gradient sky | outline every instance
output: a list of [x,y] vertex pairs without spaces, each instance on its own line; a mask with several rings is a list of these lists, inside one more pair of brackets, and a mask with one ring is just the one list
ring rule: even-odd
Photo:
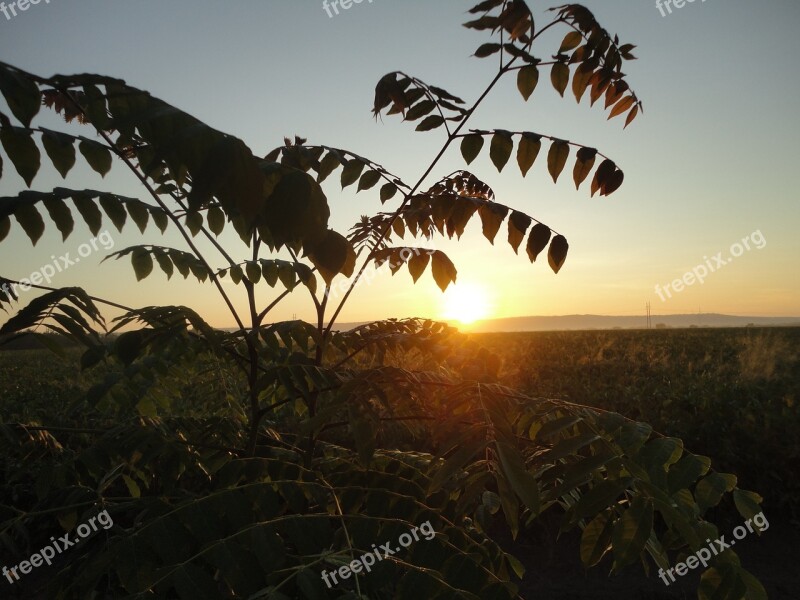
[[[493,247],[482,237],[477,216],[460,242],[436,239],[457,265],[459,283],[485,294],[495,316],[582,314],[639,315],[650,300],[654,315],[697,311],[769,316],[800,315],[800,216],[796,178],[800,161],[800,81],[798,77],[800,6],[796,1],[699,0],[663,17],[652,0],[586,0],[603,26],[626,42],[637,44],[638,61],[628,64],[629,81],[645,104],[645,114],[624,132],[621,117],[608,123],[601,107],[559,98],[545,76],[527,104],[519,97],[512,75],[499,86],[471,121],[471,127],[537,131],[597,147],[626,171],[625,185],[609,198],[590,198],[586,183],[577,193],[570,178],[572,161],[556,186],[547,174],[543,155],[524,180],[512,161],[500,175],[484,153],[469,169],[495,189],[497,200],[530,214],[568,237],[571,253],[557,277],[542,260],[533,265],[505,243],[505,226]],[[394,116],[375,122],[370,113],[375,83],[388,71],[402,70],[457,94],[471,104],[492,77],[497,63],[470,57],[487,36],[461,27],[472,1],[366,0],[329,19],[320,0],[158,1],[50,0],[7,20],[0,13],[0,59],[38,74],[93,72],[119,77],[244,140],[259,155],[282,143],[283,136],[298,134],[316,143],[346,148],[377,161],[413,184],[443,143],[443,132],[418,133]],[[99,263],[104,254],[95,254],[59,276],[53,285],[81,285],[93,294],[129,305],[185,304],[199,311],[215,326],[233,325],[214,288],[156,274],[137,285],[128,261]],[[444,317],[445,303],[429,272],[414,286],[405,268],[392,278],[387,269],[368,286],[361,286],[343,312],[340,322],[411,316]],[[81,227],[64,243],[53,225],[34,248],[16,225],[0,248],[0,275],[19,280],[47,263],[52,255],[74,250],[92,236]],[[749,251],[706,279],[662,302],[655,290],[754,232],[760,232],[767,245]],[[64,183],[48,162],[32,188],[45,191],[55,186],[98,189],[148,199],[120,164],[103,181],[85,168],[76,168]],[[340,190],[337,176],[325,183],[334,228],[344,233],[360,215],[381,210],[376,190],[359,194]],[[301,290],[288,297],[273,314],[275,319],[312,318],[311,303]],[[133,227],[113,235],[116,249],[143,242],[184,247],[175,233],[160,241],[154,230],[143,239]],[[7,160],[0,195],[14,195],[25,186]],[[455,145],[435,171],[432,181],[464,166]],[[564,32],[535,47],[534,53],[545,58],[554,52]],[[530,1],[541,25],[551,4]],[[260,302],[269,302],[276,294],[262,284]],[[236,247],[235,235],[223,234],[223,240]],[[59,123],[48,115],[40,124]]]

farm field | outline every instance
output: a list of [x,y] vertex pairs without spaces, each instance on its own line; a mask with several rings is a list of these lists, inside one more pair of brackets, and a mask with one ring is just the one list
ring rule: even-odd
[[[534,397],[558,398],[615,412],[652,424],[656,431],[683,439],[688,450],[712,457],[719,469],[736,474],[742,487],[764,495],[763,509],[773,527],[759,539],[751,539],[738,550],[749,569],[758,575],[773,598],[788,598],[794,581],[789,561],[800,539],[798,524],[800,457],[800,424],[797,402],[800,397],[800,329],[609,331],[481,334],[469,336],[499,357],[498,382]],[[68,428],[79,422],[105,428],[117,420],[135,417],[135,409],[89,407],[80,399],[100,377],[81,375],[78,352],[68,350],[62,358],[43,350],[0,351],[0,422],[35,424]],[[690,577],[667,589],[653,573],[647,576],[635,565],[608,580],[608,565],[586,572],[578,559],[579,540],[573,532],[559,538],[557,520],[543,518],[514,541],[506,537],[504,546],[528,564],[523,590],[553,598],[687,598],[698,581]],[[213,401],[186,388],[172,416],[236,416],[237,411],[223,393]],[[714,510],[721,531],[733,529],[741,521],[730,501]],[[199,369],[197,377],[218,378],[226,375]],[[606,596],[597,595],[598,586]]]
[[[791,561],[800,542],[800,408],[800,328],[750,328],[629,331],[600,331],[478,334],[473,337],[502,357],[501,382],[536,397],[558,397],[612,411],[652,424],[656,431],[683,439],[687,449],[712,457],[719,469],[737,474],[741,485],[764,495],[764,511],[774,525],[765,535],[736,548],[748,568],[758,575],[772,598],[796,598],[797,585]],[[555,522],[550,529],[539,527],[536,538],[528,542],[531,562],[542,567],[529,575],[530,589],[559,598],[690,598],[697,578],[677,582],[686,586],[665,588],[652,572],[648,579],[629,570],[620,576],[607,579],[602,568],[585,573],[576,557],[577,538],[568,535],[552,546],[559,527]],[[716,519],[730,532],[741,520],[732,506],[720,506]],[[555,553],[540,550],[555,546]]]

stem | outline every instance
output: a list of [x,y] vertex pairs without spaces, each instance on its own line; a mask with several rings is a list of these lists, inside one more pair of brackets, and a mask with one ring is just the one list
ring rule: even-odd
[[323,341],[328,337],[332,328],[344,305],[372,259],[378,247],[385,238],[396,220],[424,181],[430,174],[444,155],[450,145],[456,138],[467,122],[497,83],[508,70],[513,60],[505,67],[500,69],[497,74],[486,89],[471,108],[467,112],[462,120],[455,129],[448,137],[445,143],[435,158],[414,186],[406,195],[400,206],[393,214],[378,239],[374,242],[371,250],[363,264],[338,305],[325,330]]

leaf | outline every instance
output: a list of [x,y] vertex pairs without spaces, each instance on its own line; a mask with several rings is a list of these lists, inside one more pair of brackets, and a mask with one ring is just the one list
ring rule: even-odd
[[743,490],[735,489],[733,493],[734,502],[740,515],[747,520],[751,520],[757,515],[762,513],[761,503],[763,502],[763,498],[758,493]]
[[627,128],[634,120],[638,114],[639,110],[639,108],[638,104],[632,108],[627,117],[626,120],[624,128]]
[[617,168],[607,179],[601,189],[601,195],[608,196],[610,195],[620,188],[624,180],[624,172]]
[[111,153],[106,147],[99,143],[91,140],[83,139],[79,145],[79,149],[89,165],[92,169],[104,177],[110,170],[112,166],[112,157]]
[[503,221],[508,214],[509,208],[505,206],[491,202],[488,202],[481,205],[478,210],[482,223],[482,227],[483,235],[493,244],[496,236]]
[[600,165],[596,171],[592,182],[591,191],[592,197],[597,191],[601,191],[601,195],[603,195],[602,190],[604,190],[607,183],[615,171],[616,167],[615,163],[609,159],[605,159]]
[[670,493],[674,493],[681,489],[688,488],[709,471],[711,464],[710,458],[689,453],[685,453],[669,470],[667,480]]
[[534,515],[538,515],[540,508],[540,501],[538,485],[533,475],[525,468],[525,464],[517,449],[503,442],[496,442],[496,448],[505,476],[514,491]]
[[125,203],[125,206],[131,218],[137,226],[141,233],[145,232],[150,217],[150,213],[147,206],[143,203],[138,201],[130,201]]
[[496,53],[501,50],[501,45],[497,43],[485,43],[478,48],[475,53],[474,56],[478,58],[485,58],[490,56]]
[[348,277],[352,276],[355,265],[356,255],[351,243],[342,235],[332,230],[328,230],[327,234],[320,244],[316,245],[308,255],[309,258],[320,273],[328,285],[336,275],[341,273]]
[[559,94],[563,97],[569,81],[570,71],[568,66],[562,62],[556,62],[553,66],[551,72],[551,81],[553,86]]
[[50,198],[43,201],[44,206],[47,210],[50,217],[56,225],[62,235],[62,239],[64,242],[72,232],[74,227],[74,221],[72,213],[63,200],[59,198]]
[[635,100],[634,96],[628,95],[618,102],[617,102],[612,110],[609,115],[608,120],[610,120],[619,115],[627,111],[634,104]]
[[431,100],[427,99],[417,103],[409,109],[405,116],[405,120],[410,121],[416,120],[428,114],[436,108],[436,103]]
[[131,497],[136,498],[141,498],[141,490],[137,483],[129,476],[123,474],[122,478],[125,483]]
[[477,134],[471,134],[466,136],[462,139],[461,148],[461,152],[464,159],[467,164],[471,164],[479,154],[484,144],[484,137]]
[[575,518],[582,518],[594,515],[614,504],[627,486],[627,482],[623,480],[604,480],[582,494],[578,502],[574,508]]
[[555,183],[563,170],[568,159],[570,150],[569,144],[565,141],[557,140],[552,143],[548,156],[548,169],[554,182]]
[[[330,214],[327,199],[320,186],[312,177],[299,170],[288,170],[283,173],[264,205],[263,218],[272,238],[272,245],[277,249],[289,244],[301,244],[305,248],[312,248],[324,239],[328,230],[327,224]],[[354,182],[364,165],[358,161],[350,165],[347,179]]]
[[644,549],[653,529],[654,511],[652,500],[636,497],[629,507],[617,521],[614,527],[612,538],[614,557],[614,570],[636,562]]
[[358,192],[369,189],[375,186],[381,179],[381,175],[378,171],[374,170],[369,170],[361,176],[357,190]]
[[156,251],[152,254],[154,254],[156,261],[161,269],[166,275],[169,281],[174,273],[174,266],[169,256],[166,252],[160,251]]
[[397,193],[398,189],[396,185],[392,183],[387,183],[382,186],[380,193],[380,199],[382,203],[384,203],[389,200]]
[[548,255],[548,261],[551,268],[556,274],[560,271],[566,259],[569,247],[568,243],[565,237],[561,235],[555,236],[550,244]]
[[76,154],[72,138],[58,132],[48,130],[44,130],[42,137],[42,141],[44,148],[53,164],[60,174],[65,178],[74,165],[76,160]]
[[29,127],[32,120],[38,113],[41,105],[41,94],[35,82],[23,74],[3,64],[0,68],[0,90],[13,114],[25,127]]
[[153,269],[153,261],[150,253],[146,248],[138,247],[131,252],[131,261],[137,280],[140,281],[150,275]]
[[261,280],[262,274],[262,270],[259,264],[251,261],[246,263],[245,267],[245,271],[247,279],[253,284],[257,284]]
[[745,585],[747,589],[747,600],[768,600],[768,595],[763,585],[750,573],[743,569],[739,569],[739,575],[741,580]]
[[210,206],[206,215],[206,219],[209,229],[215,236],[219,236],[225,228],[225,214],[223,210],[217,206]]
[[697,596],[699,600],[739,600],[745,598],[747,588],[739,574],[741,570],[731,565],[726,565],[722,567],[712,567],[708,569],[702,574],[700,584],[697,591]]
[[699,481],[695,488],[694,494],[695,500],[703,513],[708,509],[717,505],[720,501],[725,493],[733,490],[736,486],[737,478],[733,475],[713,472]]
[[531,262],[534,262],[540,253],[546,248],[551,236],[551,230],[546,226],[538,222],[531,230],[527,244],[527,253]]
[[581,33],[576,31],[572,31],[567,34],[562,42],[558,52],[560,54],[571,51],[579,46],[583,40],[583,37]]
[[537,65],[527,65],[518,70],[517,85],[518,89],[525,101],[527,101],[535,90],[537,86],[539,78],[539,71]]
[[93,200],[85,194],[74,194],[72,198],[75,205],[78,211],[94,236],[99,234],[102,223],[102,214]]
[[518,253],[518,249],[532,221],[532,219],[523,213],[517,211],[513,211],[508,222],[508,242],[512,247],[515,253]]
[[583,96],[594,74],[594,66],[589,62],[584,62],[577,68],[572,80],[572,90],[577,102],[580,103]]
[[32,202],[22,202],[16,208],[14,212],[14,216],[17,221],[31,241],[34,246],[44,233],[45,228],[45,224],[40,214]]
[[416,131],[423,132],[432,130],[437,128],[444,124],[445,121],[443,117],[439,115],[430,115],[421,121],[416,127]]
[[450,284],[456,282],[457,272],[455,266],[447,256],[442,251],[436,250],[432,256],[432,273],[435,281],[441,290],[444,292]]
[[101,194],[99,198],[100,205],[105,213],[111,220],[114,225],[119,232],[123,232],[122,231],[127,219],[127,213],[124,208],[121,201],[117,197],[110,194]]
[[318,183],[322,183],[333,171],[341,165],[341,162],[336,152],[328,152],[320,162],[319,168],[317,170],[318,175],[317,178]]
[[541,148],[541,136],[531,133],[526,132],[522,134],[517,153],[517,159],[521,174],[525,177],[537,158]]
[[576,185],[576,189],[579,189],[581,184],[585,181],[592,169],[595,163],[597,152],[597,150],[592,148],[580,148],[577,153],[577,158],[573,174],[573,178]]
[[40,153],[30,133],[20,128],[13,127],[0,129],[0,141],[2,145],[20,177],[25,181],[29,188],[40,168]]
[[358,159],[352,159],[344,165],[341,176],[341,184],[342,190],[356,182],[359,178],[365,166],[364,162]]
[[414,252],[414,256],[411,257],[408,262],[408,268],[414,282],[416,283],[427,267],[430,261],[430,255],[426,252]]
[[491,141],[490,152],[490,158],[500,173],[509,160],[513,147],[513,138],[510,132],[501,130],[497,130],[493,136]]
[[613,522],[609,511],[603,511],[592,520],[584,529],[581,537],[580,554],[583,565],[587,568],[597,565],[610,548],[613,528]]

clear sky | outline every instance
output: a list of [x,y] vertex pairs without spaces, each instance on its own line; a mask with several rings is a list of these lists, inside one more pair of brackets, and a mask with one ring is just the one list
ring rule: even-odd
[[[608,122],[601,107],[559,98],[545,78],[527,104],[520,98],[511,75],[476,113],[472,127],[536,131],[598,147],[627,173],[624,186],[609,198],[590,198],[586,185],[576,192],[569,167],[556,186],[547,175],[543,156],[524,180],[512,163],[499,175],[485,153],[469,169],[495,189],[497,200],[530,214],[568,237],[571,253],[558,276],[541,260],[533,265],[505,245],[503,228],[494,247],[482,237],[477,216],[460,242],[435,241],[455,262],[465,304],[482,297],[490,316],[642,313],[650,300],[654,315],[697,311],[769,316],[800,315],[800,216],[796,178],[800,161],[800,81],[798,75],[800,7],[796,0],[697,0],[663,17],[653,0],[586,0],[603,26],[626,42],[637,44],[637,60],[626,67],[630,82],[645,104],[645,114],[624,132],[622,118]],[[0,12],[0,59],[38,74],[93,72],[119,77],[238,137],[260,155],[281,144],[284,135],[304,135],[311,142],[346,148],[377,161],[413,184],[444,142],[442,132],[418,133],[394,116],[375,122],[370,112],[375,84],[384,73],[400,69],[457,94],[471,104],[492,77],[497,63],[470,57],[487,36],[461,27],[472,1],[366,0],[330,18],[319,0],[159,1],[49,0],[7,19]],[[199,311],[215,326],[233,325],[213,288],[156,273],[138,285],[127,260],[100,264],[103,254],[98,252],[57,277],[53,285],[81,285],[93,294],[129,305],[185,304]],[[352,297],[340,320],[355,321],[408,316],[445,317],[453,307],[435,286],[429,270],[415,286],[405,268],[392,278],[387,269]],[[22,279],[65,251],[74,251],[92,235],[81,228],[64,243],[53,226],[34,248],[16,225],[0,247],[0,276]],[[32,188],[45,191],[55,186],[101,189],[147,199],[120,164],[103,181],[86,169],[75,169],[64,183],[48,163]],[[333,214],[331,225],[343,234],[361,215],[381,210],[376,190],[364,193],[342,192],[334,176],[324,186]],[[666,285],[722,251],[728,258],[731,246],[748,236],[751,247],[717,272],[662,301],[654,288]],[[300,291],[285,299],[273,319],[312,318],[311,301]],[[141,236],[132,228],[112,233],[116,249],[139,243],[163,243],[154,232]],[[14,195],[25,186],[7,160],[0,196]],[[432,181],[464,166],[455,145],[436,170]],[[545,59],[557,50],[559,35],[534,50]],[[551,4],[529,0],[541,24]],[[262,285],[260,302],[269,303],[275,292]],[[173,233],[164,244],[184,247]],[[236,248],[234,234],[222,238]]]

